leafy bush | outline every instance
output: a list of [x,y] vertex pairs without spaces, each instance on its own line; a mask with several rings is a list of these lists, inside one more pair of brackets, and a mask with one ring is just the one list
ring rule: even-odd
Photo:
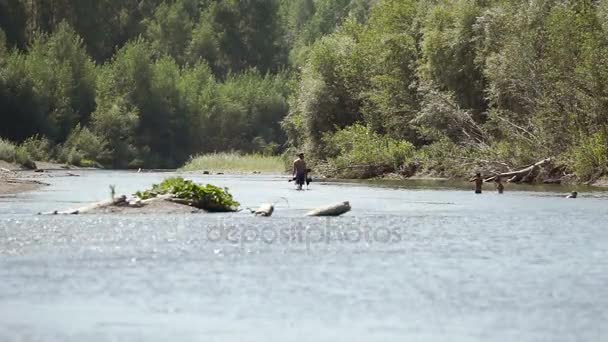
[[[14,162],[28,169],[35,169],[37,168],[34,160],[41,156],[49,156],[51,148],[49,140],[33,137],[26,140],[22,145],[18,146],[7,140],[0,138],[0,159],[9,162]],[[48,158],[41,158],[37,160],[48,160]],[[37,146],[40,150],[36,150]]]
[[608,172],[608,138],[605,133],[598,133],[582,138],[578,144],[569,152],[570,163],[572,166],[576,175],[580,178],[586,180],[592,180],[601,176]]
[[83,160],[103,162],[108,159],[109,153],[106,149],[106,144],[104,140],[90,131],[88,128],[77,125],[64,144],[60,152],[60,159],[66,163],[79,166],[85,166],[80,162]]
[[28,169],[36,169],[37,167],[35,163],[32,159],[28,152],[24,147],[20,146],[16,148],[15,157],[15,162],[24,167]]
[[10,162],[14,161],[15,157],[16,149],[16,145],[9,141],[4,139],[0,138],[0,160],[4,160],[5,161]]
[[20,146],[20,147],[24,149],[32,160],[41,161],[47,161],[51,160],[53,147],[49,139],[35,135],[25,140]]
[[197,184],[190,180],[186,180],[180,177],[175,177],[164,180],[161,184],[154,185],[150,190],[142,192],[137,192],[135,195],[144,200],[156,197],[159,195],[172,194],[177,198],[185,200],[189,202],[191,206],[211,212],[235,212],[240,204],[233,199],[227,188],[223,189],[210,184],[204,186]]
[[327,158],[331,166],[340,174],[351,173],[350,171],[357,169],[362,169],[366,171],[358,175],[354,171],[354,176],[361,178],[373,177],[379,174],[370,173],[370,168],[377,169],[379,173],[397,170],[414,156],[414,146],[410,143],[406,141],[401,141],[373,132],[365,126],[356,124],[331,134],[326,134],[323,139],[326,146],[332,150],[327,154],[335,157]]
[[[457,145],[447,138],[444,138],[432,144],[425,146],[416,152],[416,156],[421,165],[422,171],[423,172],[433,176],[446,177],[446,176],[461,177],[468,175],[471,171],[466,165],[462,158],[466,156],[465,149]],[[475,167],[470,166],[471,169]]]

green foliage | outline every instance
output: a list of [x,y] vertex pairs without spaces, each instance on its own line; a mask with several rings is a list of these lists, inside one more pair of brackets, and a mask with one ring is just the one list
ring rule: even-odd
[[471,109],[478,113],[485,109],[483,70],[477,66],[478,59],[477,55],[479,38],[479,33],[477,29],[477,19],[481,14],[481,7],[473,1],[467,0],[449,1],[434,7],[429,14],[422,29],[423,39],[422,51],[423,55],[420,69],[422,77],[438,85],[441,90],[454,92],[457,103],[464,108]]
[[[13,162],[18,164],[28,169],[37,169],[34,160],[49,160],[50,152],[50,146],[47,139],[35,137],[29,139],[28,139],[21,145],[17,145],[7,140],[0,138],[0,160],[12,163]],[[40,148],[40,150],[36,150],[36,146]]]
[[0,138],[0,160],[7,161],[5,162],[10,162],[14,161],[16,152],[17,146],[11,142],[7,140]]
[[583,180],[594,180],[608,173],[608,135],[604,132],[599,132],[589,136],[583,137],[572,149],[568,154],[571,161],[571,164],[576,175]]
[[[109,151],[108,153],[106,142],[103,139],[96,135],[87,128],[78,125],[72,132],[61,148],[59,155],[60,160],[69,164],[78,166],[89,167],[94,160],[102,163],[108,160]],[[96,162],[92,164],[96,167]]]
[[[470,176],[472,171],[476,171],[474,165],[468,165],[468,167],[464,167],[468,152],[465,148],[457,145],[449,139],[445,138],[423,147],[416,152],[416,158],[419,162],[421,167],[421,171],[431,176],[444,177],[463,177]],[[474,158],[469,159],[474,161]]]
[[[584,161],[583,147],[595,144],[580,138],[608,130],[608,6],[606,1],[340,0],[154,0],[42,1],[0,0],[0,137],[19,143],[37,134],[48,138],[50,145],[63,145],[60,158],[77,163],[101,162],[112,167],[177,167],[193,155],[233,150],[245,153],[274,154],[295,150],[309,151],[315,159],[335,158],[333,140],[323,138],[358,122],[377,136],[408,142],[442,159],[437,150],[448,141],[468,157],[514,166],[538,158],[566,156],[564,160],[583,177],[602,170],[601,163]],[[75,128],[89,129],[108,154],[65,147]],[[35,144],[29,140],[21,152],[37,159]]]
[[0,105],[3,109],[3,122],[1,134],[15,140],[22,140],[36,132],[40,132],[55,142],[61,142],[66,138],[70,130],[79,122],[87,120],[95,105],[94,93],[95,77],[95,69],[83,46],[83,41],[68,24],[62,23],[52,35],[41,34],[35,37],[29,48],[27,55],[21,55],[19,51],[13,51],[7,59],[6,64],[0,74],[0,83],[4,84],[0,93]]
[[320,158],[324,157],[322,146],[322,138],[324,133],[334,131],[336,127],[343,128],[355,122],[358,118],[360,102],[352,95],[348,86],[351,75],[346,75],[340,72],[348,67],[344,63],[349,60],[356,42],[350,37],[343,35],[339,35],[322,39],[316,44],[311,52],[310,59],[303,71],[301,84],[298,92],[296,101],[284,123],[289,133],[294,132],[302,135],[305,141],[299,141],[298,137],[293,138],[298,144],[306,145],[307,149]]
[[26,154],[33,160],[38,161],[49,161],[52,159],[53,149],[52,143],[47,138],[34,135],[23,142],[19,147],[24,149]]
[[147,28],[146,35],[152,43],[152,49],[161,55],[169,55],[176,59],[182,58],[185,49],[191,39],[193,24],[193,20],[192,15],[197,13],[197,6],[196,1],[190,0],[178,0],[171,4],[163,2],[156,8],[152,18],[144,21]]
[[[332,150],[327,153],[332,157],[327,159],[332,168],[342,174],[347,173],[356,174],[353,170],[363,167],[366,173],[369,170],[364,167],[383,167],[385,172],[391,170],[397,170],[411,160],[414,155],[415,150],[412,144],[375,133],[368,128],[358,124],[356,124],[332,134],[327,134],[324,138],[326,145]],[[363,173],[360,177],[367,177],[374,176],[374,174]]]
[[133,140],[133,136],[139,119],[139,114],[135,108],[129,110],[126,105],[117,100],[114,104],[108,107],[99,107],[97,111],[92,114],[92,131],[97,135],[104,138],[107,143],[107,148],[111,155],[109,156],[108,165],[115,167],[125,167],[135,156],[135,150],[132,144]]
[[28,150],[23,147],[20,146],[16,148],[15,152],[15,156],[14,158],[16,163],[25,168],[33,170],[37,168],[37,167],[34,161],[27,151]]
[[[286,114],[288,110],[286,85],[287,81],[283,74],[263,76],[253,70],[237,76],[228,78],[226,82],[218,86],[217,93],[217,112],[210,122],[211,126],[219,130],[219,137],[225,138],[216,142],[215,150],[235,149],[246,152],[261,153],[268,143],[285,140],[280,125],[280,121]],[[264,141],[265,145],[259,146],[260,139]]]
[[534,146],[525,140],[498,141],[488,145],[459,145],[445,137],[423,147],[416,152],[416,158],[420,165],[420,172],[432,176],[454,178],[467,178],[476,172],[482,171],[486,173],[498,173],[510,171],[531,165],[546,157],[541,151],[537,151]]
[[7,52],[6,43],[6,36],[3,30],[0,27],[0,61],[3,61],[4,57],[5,56]]
[[155,185],[149,190],[142,192],[137,192],[136,195],[143,200],[156,197],[160,195],[171,194],[180,199],[188,201],[191,206],[211,212],[232,212],[237,210],[240,204],[233,199],[227,188],[223,189],[210,184],[203,186],[197,184],[190,180],[186,180],[180,177],[166,179],[160,184]]

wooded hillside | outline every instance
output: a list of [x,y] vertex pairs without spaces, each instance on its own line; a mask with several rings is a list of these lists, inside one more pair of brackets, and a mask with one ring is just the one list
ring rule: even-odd
[[114,167],[176,167],[192,155],[216,151],[235,151],[275,154],[298,149],[310,152],[316,161],[336,170],[351,165],[383,165],[402,171],[414,164],[436,174],[452,176],[478,168],[503,172],[553,157],[566,173],[574,172],[582,180],[597,178],[608,171],[608,1],[577,0],[426,0],[126,0],[122,1],[0,0],[0,136],[46,157],[76,163],[91,161]]

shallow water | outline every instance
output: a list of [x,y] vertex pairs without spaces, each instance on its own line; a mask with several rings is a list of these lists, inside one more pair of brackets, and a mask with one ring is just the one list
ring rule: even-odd
[[[385,183],[377,184],[313,183],[308,191],[297,192],[283,177],[188,176],[200,181],[228,187],[245,208],[269,201],[278,202],[273,218],[253,218],[244,213],[229,215],[162,215],[38,217],[35,212],[69,208],[109,197],[109,184],[115,184],[119,193],[129,193],[160,181],[170,173],[84,172],[82,177],[49,179],[54,185],[39,192],[0,199],[0,341],[113,341],[117,340],[174,341],[406,341],[601,341],[608,335],[608,197],[605,192],[584,193],[578,200],[564,200],[561,188],[547,188],[557,192],[508,191],[502,196],[489,192],[480,196],[447,183]],[[342,218],[301,218],[308,209],[349,199],[354,210]]]

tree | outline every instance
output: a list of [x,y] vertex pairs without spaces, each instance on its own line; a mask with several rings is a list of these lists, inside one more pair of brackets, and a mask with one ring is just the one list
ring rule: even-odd
[[152,18],[145,21],[146,29],[146,36],[151,42],[151,48],[158,56],[169,55],[178,61],[183,62],[184,58],[184,52],[192,37],[193,24],[194,19],[193,14],[198,12],[197,4],[195,0],[178,0],[170,4],[163,2],[156,9]]
[[485,81],[483,74],[483,65],[479,66],[477,56],[479,37],[476,29],[477,19],[481,14],[481,9],[476,3],[469,0],[459,0],[436,6],[429,15],[422,30],[423,36],[422,46],[423,60],[421,64],[422,77],[434,83],[439,89],[454,93],[459,106],[472,110],[476,115],[477,120],[481,120],[480,114],[488,108],[484,97]]
[[26,30],[26,20],[25,9],[21,0],[0,0],[0,30],[4,31],[6,41],[3,43],[11,47],[25,48],[26,40],[25,34]]

